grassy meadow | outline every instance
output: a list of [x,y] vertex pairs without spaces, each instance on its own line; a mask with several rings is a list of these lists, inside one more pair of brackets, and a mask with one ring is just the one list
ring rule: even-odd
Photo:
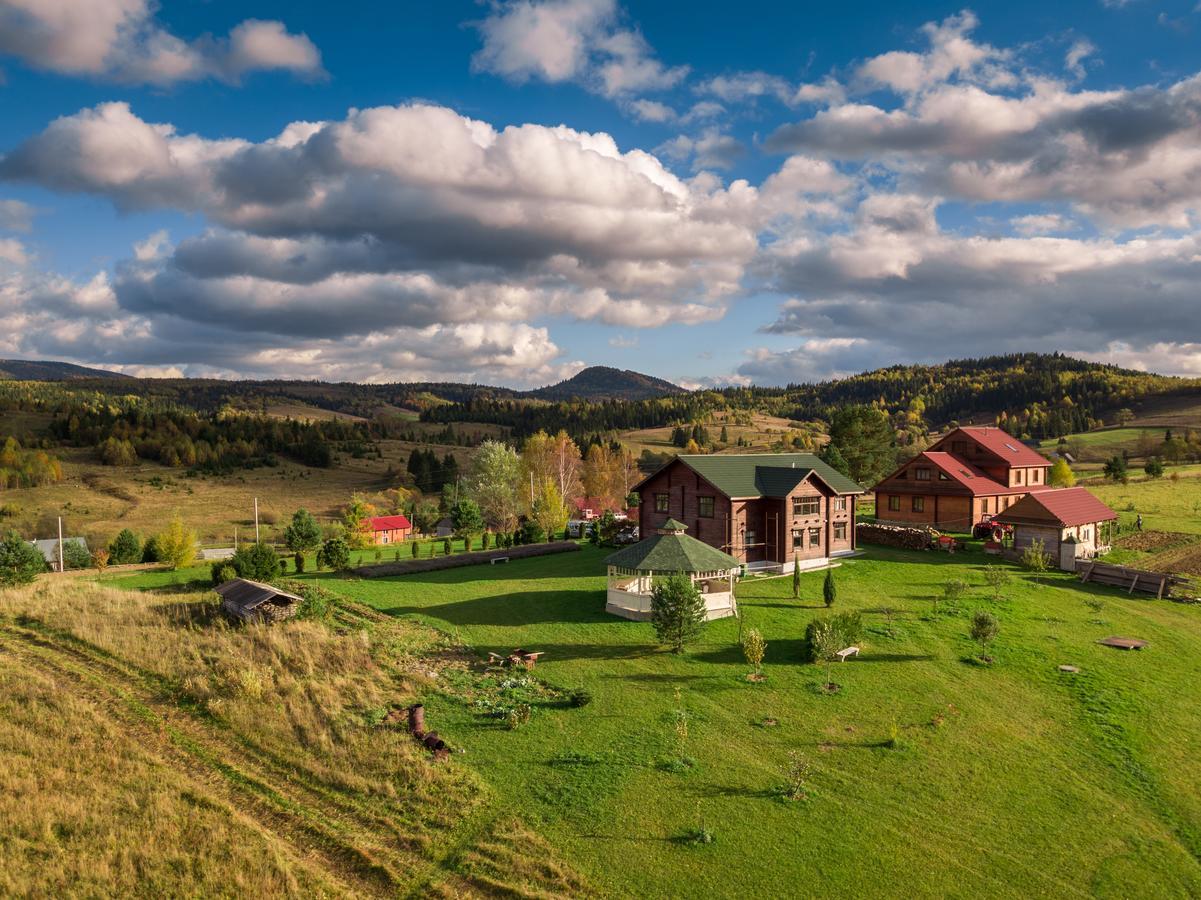
[[[595,700],[581,710],[535,700],[530,723],[512,732],[475,706],[465,675],[438,679],[424,694],[431,726],[464,751],[463,763],[486,784],[494,807],[518,813],[600,893],[617,896],[882,895],[904,887],[913,896],[1194,896],[1201,891],[1201,794],[1192,772],[1201,715],[1190,688],[1201,674],[1201,636],[1197,607],[1135,599],[1055,573],[1035,579],[1017,570],[1003,600],[989,600],[982,581],[983,556],[914,554],[875,548],[838,568],[838,610],[860,610],[869,628],[861,658],[835,667],[840,693],[825,695],[821,667],[801,662],[804,623],[820,614],[821,573],[805,575],[796,601],[788,578],[746,580],[738,588],[744,627],[760,628],[768,641],[765,683],[748,684],[733,619],[709,624],[701,641],[680,657],[658,648],[650,624],[627,622],[604,614],[602,551],[590,548],[576,554],[378,580],[320,578],[323,585],[390,616],[432,626],[479,653],[523,647],[546,652],[535,674],[563,690],[587,689]],[[976,608],[993,609],[1002,624],[991,667],[974,663],[967,616]],[[780,791],[793,752],[809,767],[802,801],[783,800]],[[970,581],[972,594],[955,608],[934,611],[932,599],[949,578]],[[1110,633],[1143,637],[1152,644],[1142,653],[1117,652],[1094,643]],[[714,844],[694,847],[686,838],[699,824],[714,833]],[[1060,663],[1080,666],[1079,675],[1059,673]],[[509,690],[522,693],[524,676],[516,676]]]

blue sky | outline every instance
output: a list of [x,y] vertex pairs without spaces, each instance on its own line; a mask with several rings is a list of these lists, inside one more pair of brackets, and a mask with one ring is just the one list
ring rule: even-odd
[[0,95],[5,113],[0,155],[0,356],[65,358],[137,373],[377,380],[456,379],[529,386],[556,380],[589,363],[634,368],[691,385],[806,381],[888,364],[1020,350],[1059,350],[1157,371],[1201,374],[1197,210],[1201,200],[1201,15],[1193,3],[1119,2],[960,4],[619,3],[615,0],[529,0],[430,4],[0,0]]

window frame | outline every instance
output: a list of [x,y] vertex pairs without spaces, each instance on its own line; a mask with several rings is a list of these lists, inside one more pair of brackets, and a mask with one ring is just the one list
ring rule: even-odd
[[655,508],[656,513],[670,513],[670,493],[655,492],[654,496]]
[[901,499],[900,495],[888,495],[887,499],[888,501],[888,511],[901,511]]
[[833,526],[833,539],[839,541],[843,541],[847,539],[847,522],[835,522]]
[[[710,519],[715,517],[715,496],[711,495],[698,495],[697,499],[698,503],[697,514],[699,518],[706,518]],[[704,511],[707,505],[708,512]]]
[[[817,516],[821,514],[821,497],[813,495],[801,495],[792,497],[792,513],[794,518],[813,516]],[[805,508],[812,506],[811,511],[805,511]]]
[[911,511],[916,513],[919,512],[924,513],[925,509],[924,504],[925,496],[921,495],[914,495],[911,499]]
[[915,480],[924,481],[931,481],[931,471],[929,467],[916,467],[914,470],[914,476]]
[[808,527],[808,546],[811,548],[818,548],[822,547],[821,538],[822,527]]

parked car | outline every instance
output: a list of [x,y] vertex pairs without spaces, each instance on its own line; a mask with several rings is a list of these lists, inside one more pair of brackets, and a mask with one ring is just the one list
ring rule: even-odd
[[638,526],[631,526],[619,530],[615,538],[616,543],[620,545],[636,543],[639,539],[639,530]]

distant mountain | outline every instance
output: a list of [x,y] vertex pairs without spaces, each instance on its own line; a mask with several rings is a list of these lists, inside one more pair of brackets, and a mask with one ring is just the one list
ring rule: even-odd
[[527,392],[527,396],[553,401],[574,399],[595,400],[611,399],[640,400],[687,393],[683,388],[662,379],[628,370],[622,370],[605,366],[593,366],[584,369],[571,378],[559,383]]
[[22,360],[0,360],[0,380],[45,381],[68,381],[82,379],[108,378],[119,379],[131,379],[132,376],[105,370],[86,367],[58,361]]

